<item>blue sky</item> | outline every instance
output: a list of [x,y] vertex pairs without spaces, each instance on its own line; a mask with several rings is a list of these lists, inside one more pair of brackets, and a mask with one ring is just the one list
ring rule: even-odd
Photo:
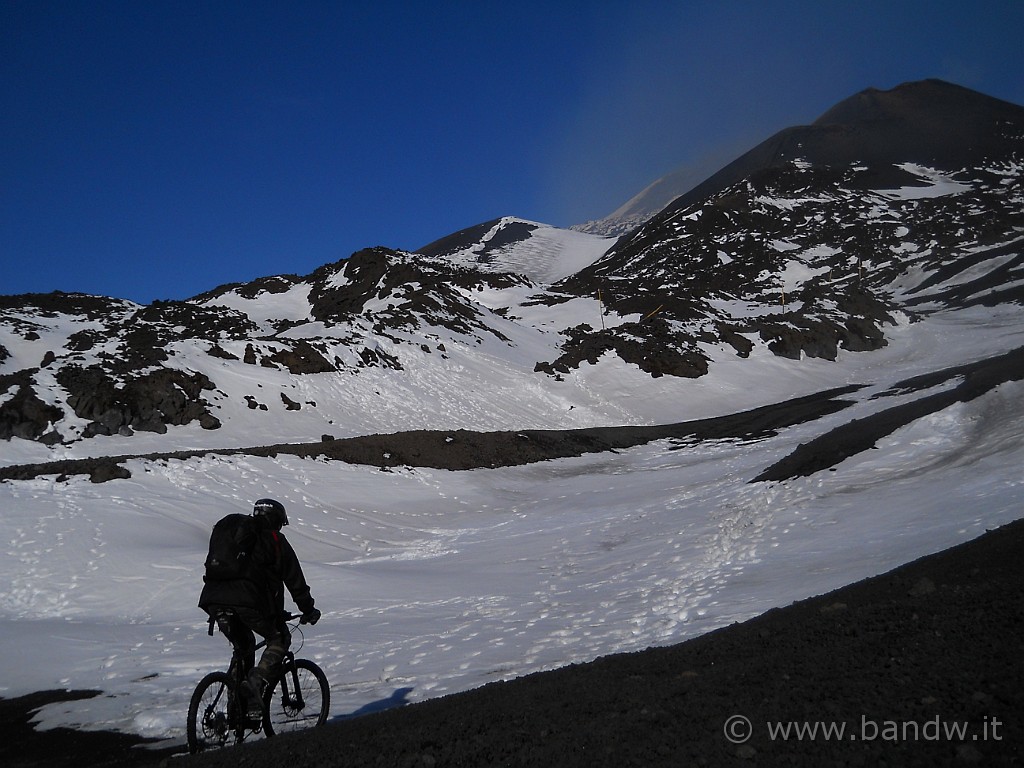
[[348,2],[0,0],[0,294],[64,290],[149,301],[186,298],[219,285],[279,273],[303,274],[369,245],[413,249],[458,229],[507,214],[564,227],[608,214],[657,177],[680,167],[725,162],[786,126],[809,123],[834,104],[868,87],[887,88],[933,76],[1024,105],[1024,2],[774,2],[572,2]]

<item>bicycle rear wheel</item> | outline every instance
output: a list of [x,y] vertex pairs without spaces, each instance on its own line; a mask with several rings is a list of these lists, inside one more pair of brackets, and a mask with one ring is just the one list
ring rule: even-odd
[[321,725],[327,720],[330,700],[329,685],[325,674],[319,666],[307,659],[298,659],[292,664],[286,663],[279,678],[265,695],[264,732],[269,737],[277,733],[285,733]]
[[234,705],[233,681],[226,672],[214,672],[205,676],[196,687],[190,701],[187,724],[187,738],[189,752],[193,754],[209,749],[220,748],[235,740],[231,709]]

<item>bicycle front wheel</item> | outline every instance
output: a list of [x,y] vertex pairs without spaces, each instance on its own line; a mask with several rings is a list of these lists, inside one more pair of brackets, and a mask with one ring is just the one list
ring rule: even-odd
[[231,723],[232,715],[231,709],[234,705],[233,682],[226,672],[214,672],[205,676],[196,687],[190,701],[187,724],[187,738],[189,753],[194,754],[209,749],[220,748],[233,741],[235,736],[234,729]]
[[325,674],[319,666],[307,659],[297,659],[294,663],[285,665],[279,678],[265,695],[264,733],[269,737],[277,733],[285,733],[321,725],[327,720],[330,700],[329,685]]

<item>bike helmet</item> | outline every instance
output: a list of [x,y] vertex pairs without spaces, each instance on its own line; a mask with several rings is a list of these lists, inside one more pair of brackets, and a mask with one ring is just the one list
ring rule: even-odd
[[264,517],[271,527],[275,530],[280,530],[280,528],[288,524],[288,519],[284,506],[279,502],[273,499],[268,498],[264,498],[256,501],[254,505],[253,516],[258,517]]

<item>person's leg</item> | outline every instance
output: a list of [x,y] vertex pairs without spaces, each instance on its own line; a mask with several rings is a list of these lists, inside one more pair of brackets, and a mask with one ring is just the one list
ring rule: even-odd
[[251,668],[248,677],[248,683],[251,691],[257,700],[261,699],[265,684],[277,675],[282,660],[290,645],[290,633],[283,621],[274,622],[261,615],[257,611],[240,609],[238,613],[249,629],[254,631],[266,639],[266,644],[258,665]]
[[252,669],[255,663],[255,650],[256,642],[254,633],[237,614],[234,610],[212,609],[209,611],[217,623],[219,629],[237,652],[243,663],[243,678]]
[[273,679],[278,674],[281,663],[290,645],[290,633],[286,625],[282,622],[267,622],[263,628],[265,632],[264,636],[267,641],[259,662],[255,668],[264,680]]

